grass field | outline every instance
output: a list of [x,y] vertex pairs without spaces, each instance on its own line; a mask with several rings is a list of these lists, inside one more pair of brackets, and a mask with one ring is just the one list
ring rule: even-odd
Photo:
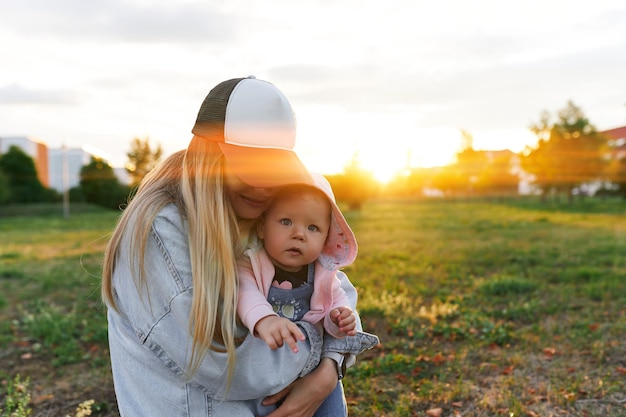
[[[521,200],[496,203],[473,201],[377,201],[366,204],[361,212],[345,213],[359,240],[359,258],[346,271],[360,291],[359,308],[365,329],[379,335],[382,345],[363,354],[344,380],[351,416],[626,416],[626,202],[611,200],[558,205]],[[0,416],[11,415],[8,409],[32,409],[32,416],[80,416],[84,415],[117,416],[108,360],[105,312],[99,301],[99,275],[102,252],[117,213],[89,209],[65,219],[60,214],[0,217],[0,410]]]

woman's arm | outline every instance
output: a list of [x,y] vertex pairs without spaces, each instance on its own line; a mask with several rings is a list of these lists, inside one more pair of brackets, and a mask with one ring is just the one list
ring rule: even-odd
[[[260,398],[278,392],[302,375],[317,367],[321,352],[322,340],[313,326],[303,322],[301,328],[308,339],[298,343],[299,353],[294,353],[287,345],[272,351],[263,340],[252,336],[245,328],[241,330],[248,334],[236,351],[236,365],[230,389],[226,390],[227,384],[226,369],[227,353],[210,350],[191,380],[200,386],[216,400],[246,400]],[[186,321],[191,300],[190,293],[178,297],[171,303],[171,312],[162,318],[152,331],[148,341],[152,350],[162,361],[182,378],[185,378],[184,370],[191,353],[191,342]]]
[[[121,249],[116,270],[115,290],[119,298],[119,307],[132,328],[136,337],[135,342],[147,347],[146,353],[156,356],[163,366],[183,380],[190,378],[187,373],[192,343],[189,322],[193,291],[186,227],[180,219],[178,212],[170,207],[164,209],[155,220],[146,251],[146,267],[147,288],[137,287],[130,275],[130,242],[126,241]],[[315,368],[319,361],[322,341],[314,328],[306,323],[302,327],[309,340],[298,344],[299,352],[294,354],[287,346],[273,351],[260,339],[248,335],[237,349],[235,371],[230,390],[226,391],[227,373],[226,369],[227,357],[226,352],[209,351],[191,380],[216,400],[245,400],[264,397],[281,390],[299,377]],[[242,328],[242,337],[248,333]]]

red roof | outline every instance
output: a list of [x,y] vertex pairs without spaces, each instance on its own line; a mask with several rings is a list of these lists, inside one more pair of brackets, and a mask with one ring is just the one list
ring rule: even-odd
[[615,140],[620,139],[626,139],[626,126],[622,126],[624,127],[620,127],[600,132],[599,133],[603,134]]

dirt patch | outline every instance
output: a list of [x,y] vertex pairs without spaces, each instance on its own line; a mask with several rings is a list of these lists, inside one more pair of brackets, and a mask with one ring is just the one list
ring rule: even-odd
[[[93,400],[92,415],[107,417],[119,416],[110,370],[104,357],[61,366],[55,366],[50,359],[32,352],[28,349],[14,347],[9,349],[0,350],[0,366],[3,386],[10,382],[6,379],[19,374],[22,381],[28,379],[28,390],[31,396],[30,407],[32,411],[31,416],[36,417],[54,417],[75,416],[77,407],[82,403],[88,400]],[[4,398],[0,395],[0,404],[4,404]]]

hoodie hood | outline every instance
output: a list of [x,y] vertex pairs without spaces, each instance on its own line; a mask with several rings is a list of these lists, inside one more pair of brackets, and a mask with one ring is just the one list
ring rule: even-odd
[[327,197],[331,205],[331,222],[327,239],[318,260],[323,267],[330,270],[335,270],[349,265],[353,263],[357,256],[358,248],[355,236],[342,213],[337,204],[330,184],[323,175],[316,173],[311,173],[314,181],[313,186],[323,192]]

